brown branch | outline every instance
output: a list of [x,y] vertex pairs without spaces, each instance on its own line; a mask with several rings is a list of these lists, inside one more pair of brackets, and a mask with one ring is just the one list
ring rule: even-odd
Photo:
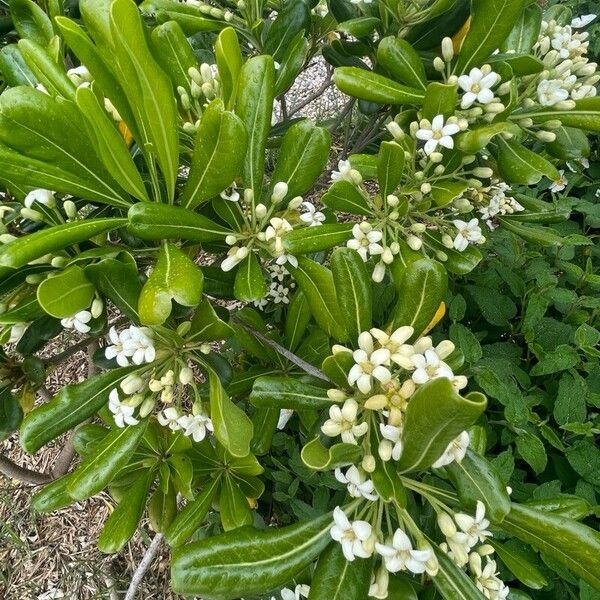
[[0,473],[9,478],[36,485],[42,485],[52,481],[52,477],[50,474],[34,471],[20,466],[15,463],[4,455],[0,454]]
[[332,73],[331,69],[328,69],[328,74],[326,78],[322,84],[312,93],[308,96],[296,106],[295,106],[288,111],[288,118],[292,117],[295,114],[312,102],[317,99],[333,84],[332,79]]
[[126,594],[124,600],[134,600],[138,589],[144,577],[161,545],[163,538],[162,534],[158,533],[154,538],[146,551],[142,560],[139,564],[134,573]]
[[332,384],[334,383],[324,372],[305,361],[275,341],[255,329],[244,322],[236,316],[232,316],[230,319],[243,329],[273,349],[279,354],[303,370],[308,374],[315,377]]

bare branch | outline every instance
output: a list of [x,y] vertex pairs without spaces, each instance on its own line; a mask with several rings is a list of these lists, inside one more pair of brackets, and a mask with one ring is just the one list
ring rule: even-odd
[[52,476],[49,474],[30,470],[18,465],[4,455],[0,454],[0,473],[9,478],[35,485],[42,485],[52,481]]
[[138,589],[144,577],[161,545],[163,538],[162,534],[158,533],[154,538],[146,551],[142,560],[139,564],[134,573],[129,586],[124,600],[134,600]]

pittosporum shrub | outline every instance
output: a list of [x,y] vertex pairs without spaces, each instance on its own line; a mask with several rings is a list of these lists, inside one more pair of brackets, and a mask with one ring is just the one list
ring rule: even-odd
[[[433,2],[205,2],[84,0],[67,12],[52,3],[47,14],[30,0],[13,0],[10,14],[20,41],[3,46],[0,62],[6,88],[0,96],[0,179],[6,187],[0,254],[0,292],[2,296],[2,436],[18,431],[21,446],[31,454],[68,431],[82,462],[34,495],[35,510],[53,511],[107,490],[116,504],[97,542],[102,552],[119,552],[134,534],[143,515],[172,548],[172,589],[205,598],[345,598],[497,599],[543,597],[599,590],[600,538],[590,517],[595,503],[595,414],[598,367],[593,236],[576,218],[594,219],[595,200],[565,197],[565,166],[584,176],[590,151],[586,132],[600,132],[596,66],[586,58],[588,15],[575,18],[560,5],[545,12],[527,0],[437,0]],[[338,118],[319,124],[287,114],[285,93],[317,54],[336,68],[332,80],[349,97]],[[90,377],[65,385],[45,402],[34,403],[53,367],[84,346],[90,351]],[[50,358],[40,352],[65,329],[84,338]],[[332,144],[357,149],[329,172]]]

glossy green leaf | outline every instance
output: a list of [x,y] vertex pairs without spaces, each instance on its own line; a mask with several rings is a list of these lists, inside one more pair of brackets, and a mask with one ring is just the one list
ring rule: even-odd
[[462,398],[455,390],[447,378],[436,378],[418,388],[412,397],[405,414],[405,423],[403,437],[405,444],[398,466],[401,472],[409,472],[428,468],[442,455],[449,443],[474,423],[486,408],[487,401],[483,394],[473,392]]
[[283,238],[283,244],[288,253],[293,255],[311,253],[325,250],[344,243],[352,236],[351,231],[354,223],[334,223],[306,228],[299,228],[285,234]]
[[105,372],[77,384],[66,385],[49,401],[37,407],[25,417],[21,426],[20,441],[23,448],[29,453],[34,453],[48,442],[92,416],[108,402],[108,396],[111,390],[118,386],[121,381],[139,367],[126,367]]
[[522,77],[542,72],[545,68],[542,60],[530,54],[514,54],[513,52],[504,54],[499,53],[490,58],[488,62],[494,68],[500,71],[502,65],[508,65],[513,75],[517,77]]
[[373,570],[373,559],[357,559],[351,562],[347,561],[343,554],[341,544],[333,541],[321,555],[317,564],[310,587],[309,599],[348,600],[363,600],[367,598]]
[[345,341],[348,337],[347,329],[340,319],[340,313],[339,304],[334,286],[332,273],[325,267],[305,257],[298,257],[298,267],[288,265],[288,269],[292,274],[305,295],[311,309],[314,318],[321,328],[332,337],[339,341]]
[[241,69],[238,83],[236,112],[245,125],[248,136],[248,146],[243,169],[243,179],[245,187],[253,190],[255,197],[259,199],[263,180],[265,163],[265,148],[271,125],[272,111],[274,96],[274,65],[272,56],[263,55],[254,57],[248,60]]
[[167,491],[162,489],[160,485],[153,492],[148,503],[148,516],[151,528],[158,533],[163,533],[172,521],[177,513],[177,493],[174,486],[169,484]]
[[297,410],[309,410],[329,408],[333,403],[327,396],[327,389],[308,384],[301,380],[287,376],[265,376],[255,380],[249,400],[254,406],[265,408],[292,409]]
[[174,196],[179,161],[178,152],[178,134],[176,105],[170,80],[154,60],[146,41],[142,19],[135,3],[130,0],[114,0],[110,6],[110,28],[114,54],[114,71],[134,112],[137,127],[142,136],[138,141],[143,151],[150,157],[156,158],[165,180],[167,199],[171,201]]
[[341,388],[348,388],[348,382],[347,378],[351,367],[355,364],[352,356],[352,352],[350,350],[347,352],[340,352],[325,358],[322,364],[322,369],[325,374]]
[[379,187],[382,198],[387,198],[388,194],[393,194],[398,186],[403,172],[405,159],[404,150],[400,145],[395,142],[384,141],[381,144],[379,152],[377,170]]
[[531,563],[524,554],[517,549],[514,545],[502,544],[494,540],[489,540],[497,555],[516,578],[530,588],[535,589],[540,589],[544,587],[548,584],[547,580],[535,564]]
[[53,276],[49,277],[40,283],[37,289],[37,295],[38,301],[46,313],[57,318],[71,317],[80,311],[89,308],[94,297],[95,287],[87,278],[82,268],[74,265]]
[[98,540],[98,547],[100,551],[109,554],[118,553],[134,534],[142,517],[151,484],[155,474],[151,471],[145,471],[128,487],[126,497],[122,499],[109,516],[105,523]]
[[293,352],[304,336],[308,325],[311,319],[312,315],[309,305],[304,294],[301,290],[297,290],[291,299],[288,308],[285,323],[285,328],[284,332],[287,347]]
[[557,181],[560,177],[557,169],[543,157],[519,143],[515,142],[508,142],[499,137],[498,158],[498,165],[499,171],[503,178],[508,182],[528,185],[533,185],[538,183],[544,175],[552,181]]
[[85,241],[100,234],[119,228],[125,224],[126,219],[118,218],[99,218],[76,221],[43,229],[0,246],[0,267],[20,268],[37,259],[47,254],[55,252],[77,243]]
[[15,44],[9,44],[0,48],[0,68],[3,78],[10,87],[14,87],[22,85],[29,85],[33,87],[37,84],[37,80],[27,65],[17,45]]
[[239,117],[232,112],[224,110],[222,100],[214,100],[203,113],[195,140],[194,151],[191,168],[181,201],[183,207],[194,208],[203,202],[217,195],[231,185],[240,173],[246,152],[246,146],[248,138],[244,124]]
[[302,195],[312,188],[315,182],[321,174],[327,163],[331,141],[331,135],[326,129],[317,126],[309,120],[304,120],[292,125],[287,131],[283,138],[280,151],[280,155],[271,178],[273,185],[278,182],[285,182],[288,186],[288,192],[286,196],[288,200],[297,196]]
[[422,111],[424,118],[431,120],[436,116],[441,114],[446,118],[454,114],[458,100],[458,89],[456,85],[449,84],[445,84],[438,82],[432,82],[428,84]]
[[359,446],[355,444],[342,443],[338,443],[327,448],[322,444],[319,435],[306,444],[302,449],[301,454],[302,461],[307,467],[318,471],[331,470],[337,467],[354,463],[361,458],[362,452]]
[[135,450],[144,434],[148,422],[146,420],[136,425],[113,429],[98,445],[93,453],[84,459],[78,468],[72,474],[66,489],[74,500],[83,500],[95,495],[104,489],[127,463],[131,459],[131,455]]
[[377,50],[377,58],[378,62],[394,80],[417,89],[425,89],[425,85],[427,80],[425,69],[422,59],[409,42],[401,38],[394,36],[390,36],[382,39],[379,44]]
[[71,476],[71,473],[57,479],[46,485],[32,497],[32,506],[34,510],[41,513],[48,512],[60,509],[70,505],[74,502],[73,498],[68,494],[67,489]]
[[250,443],[253,436],[253,429],[251,421],[244,411],[234,404],[226,393],[217,374],[211,368],[209,372],[210,392],[210,409],[214,430],[214,434],[218,441],[235,457],[246,457],[250,451]]
[[574,520],[551,513],[539,511],[525,506],[513,503],[511,512],[506,516],[501,526],[506,532],[533,546],[547,556],[568,568],[574,573],[594,587],[600,590],[600,533]]
[[275,61],[281,61],[287,47],[295,37],[299,31],[305,30],[310,27],[310,8],[308,0],[297,0],[294,2],[285,2],[268,30],[264,45],[264,52],[272,56]]
[[554,497],[539,499],[533,499],[523,503],[527,507],[545,512],[550,512],[560,516],[576,520],[580,520],[590,514],[592,507],[588,501],[578,496],[566,494],[562,494]]
[[347,212],[352,214],[369,216],[374,212],[369,204],[369,200],[367,196],[353,184],[345,180],[338,180],[332,184],[328,191],[320,198],[324,205],[338,212]]
[[267,454],[271,448],[273,437],[277,429],[280,414],[280,410],[271,408],[256,408],[252,414],[252,419],[254,430],[254,434],[251,445],[251,452],[259,456]]
[[53,35],[52,23],[42,8],[31,0],[10,0],[8,3],[11,17],[15,28],[20,37],[24,39],[29,39],[41,45],[47,45],[54,34]]
[[225,475],[219,497],[219,509],[221,521],[224,530],[226,531],[253,524],[253,514],[246,498],[240,488],[231,476]]
[[425,258],[410,264],[406,269],[399,291],[399,296],[393,312],[393,317],[391,326],[392,330],[402,326],[412,326],[415,331],[415,336],[419,336],[431,322],[445,296],[448,283],[446,270],[441,263]]
[[155,267],[141,290],[138,305],[140,320],[144,325],[159,325],[165,322],[171,313],[173,300],[183,306],[197,306],[202,299],[203,281],[203,274],[197,265],[181,250],[175,245],[164,243],[161,247]]
[[464,571],[455,565],[452,561],[445,553],[438,549],[435,553],[439,564],[439,570],[437,574],[433,579],[434,586],[445,600],[486,600],[482,592],[478,590],[474,583]]
[[280,67],[277,71],[275,85],[275,96],[277,97],[286,92],[293,84],[303,67],[307,59],[310,48],[310,41],[304,36],[304,31],[300,31],[287,47],[280,63]]
[[218,488],[220,481],[218,478],[211,481],[193,501],[187,503],[185,507],[180,511],[165,531],[165,538],[172,547],[182,546],[186,540],[190,538],[201,525],[209,511]]
[[449,464],[445,468],[458,493],[460,501],[467,507],[473,509],[479,500],[486,505],[486,514],[496,523],[501,522],[511,509],[511,502],[504,483],[493,465],[483,457],[469,449],[461,462],[456,462]]
[[509,218],[501,217],[499,220],[505,228],[521,237],[527,241],[545,247],[558,247],[562,246],[564,242],[562,237],[553,229],[549,227],[537,227],[528,223],[521,223]]
[[478,126],[459,134],[456,138],[456,147],[460,150],[466,153],[473,154],[486,147],[495,136],[506,133],[515,135],[521,130],[518,126],[510,122],[499,122],[486,125]]
[[472,5],[472,19],[469,30],[462,44],[455,68],[455,72],[459,74],[467,72],[472,68],[481,66],[487,59],[504,41],[508,36],[524,8],[530,2],[527,0],[480,0]]
[[223,100],[227,109],[232,110],[235,105],[237,88],[240,71],[242,67],[243,61],[242,55],[237,35],[235,31],[232,27],[227,27],[220,32],[215,44],[215,55],[221,84]]
[[13,395],[9,387],[4,387],[0,389],[0,441],[7,439],[19,426],[23,417],[23,411],[18,401]]
[[377,27],[381,26],[381,20],[375,17],[371,17],[363,16],[342,22],[338,24],[337,30],[357,38],[368,37],[376,31]]
[[204,299],[197,308],[191,321],[191,327],[185,339],[189,341],[200,342],[222,340],[232,336],[233,330],[230,325],[220,318],[208,299]]
[[261,299],[267,294],[267,286],[261,265],[256,255],[251,252],[240,264],[236,273],[234,285],[234,295],[236,299],[250,302]]
[[530,4],[520,14],[514,24],[512,29],[500,47],[502,52],[529,53],[538,40],[542,22],[542,8],[536,4]]
[[436,181],[431,184],[432,186],[430,194],[436,205],[441,207],[446,206],[455,199],[463,194],[469,186],[468,181],[455,180],[457,181]]
[[349,248],[337,248],[332,254],[330,259],[334,285],[339,304],[341,320],[345,323],[351,339],[357,339],[359,334],[370,329],[372,325],[372,317],[373,295],[372,282],[364,262],[358,252]]
[[553,142],[545,144],[547,151],[553,156],[565,160],[579,159],[590,155],[590,143],[587,135],[583,130],[570,127],[561,127],[553,131],[557,137]]
[[241,589],[245,595],[261,594],[289,582],[318,556],[330,542],[331,515],[327,514],[311,521],[298,523],[288,527],[259,530],[248,527],[214,536],[174,551],[172,569],[172,586],[176,593],[199,595],[227,600],[238,598]]
[[572,127],[596,133],[600,132],[600,97],[590,97],[575,101],[577,106],[570,110],[555,110],[551,108],[522,113],[519,118],[531,118],[536,123],[541,123],[551,120],[560,120],[564,127]]
[[419,105],[423,104],[425,95],[423,90],[402,85],[388,78],[373,72],[356,67],[339,67],[335,70],[333,79],[336,85],[343,93],[359,99],[382,104],[414,104]]

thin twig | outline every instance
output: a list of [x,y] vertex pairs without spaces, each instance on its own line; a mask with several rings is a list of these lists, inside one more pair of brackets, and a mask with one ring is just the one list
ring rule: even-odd
[[20,466],[5,456],[0,454],[0,473],[9,478],[35,485],[42,485],[52,481],[52,477],[50,474],[34,471]]
[[291,117],[312,102],[317,99],[333,84],[332,79],[332,71],[328,68],[328,74],[321,86],[308,96],[296,106],[295,106],[288,111],[288,118]]
[[155,556],[159,549],[163,538],[162,534],[158,533],[154,538],[146,551],[142,560],[139,564],[134,573],[129,586],[124,600],[134,600],[135,596],[140,585]]
[[231,320],[256,338],[272,348],[282,356],[303,370],[310,375],[332,384],[334,383],[324,372],[305,361],[275,341],[256,330],[235,316],[231,316]]
[[45,362],[48,364],[54,365],[59,364],[74,354],[90,345],[94,338],[87,338],[76,343],[60,353],[48,358]]

